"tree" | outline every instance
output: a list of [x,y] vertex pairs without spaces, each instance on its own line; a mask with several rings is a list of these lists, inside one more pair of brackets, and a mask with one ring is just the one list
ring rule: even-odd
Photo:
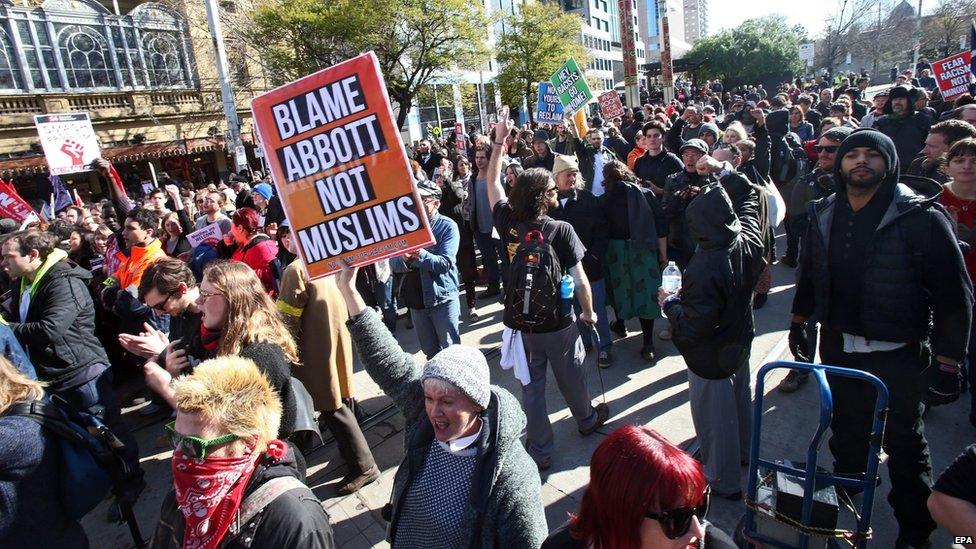
[[934,50],[938,58],[944,58],[960,51],[959,42],[960,35],[968,38],[970,21],[976,14],[976,0],[942,0],[932,13],[932,17],[927,22],[925,36],[929,39],[925,45]]
[[556,3],[523,3],[518,14],[508,16],[503,22],[506,30],[498,41],[496,56],[499,67],[497,79],[504,104],[519,105],[523,97],[528,105],[530,120],[535,104],[536,86],[538,82],[548,81],[554,72],[570,58],[575,58],[580,67],[584,67],[588,61],[587,51],[581,42],[582,22],[580,16],[564,13]]
[[487,60],[486,38],[489,21],[479,0],[338,0],[331,2],[316,0],[268,0],[252,12],[251,42],[257,46],[274,81],[286,82],[370,50],[376,52],[391,100],[398,111],[398,123],[401,128],[418,92],[437,75],[476,68]]
[[692,49],[683,58],[701,66],[696,72],[699,77],[708,79],[719,78],[724,82],[760,82],[771,76],[777,76],[785,72],[795,72],[800,71],[799,46],[806,36],[802,28],[788,26],[785,19],[780,16],[768,16],[763,18],[747,20],[737,28],[724,30],[718,34],[697,40]]
[[817,66],[829,69],[832,73],[846,53],[854,50],[861,46],[867,38],[862,32],[867,27],[871,27],[870,15],[872,11],[878,4],[878,0],[838,0],[839,9],[827,18],[822,45],[815,54],[815,59]]

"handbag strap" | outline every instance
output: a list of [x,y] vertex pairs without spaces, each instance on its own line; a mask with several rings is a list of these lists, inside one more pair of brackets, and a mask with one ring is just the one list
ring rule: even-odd
[[276,499],[284,493],[297,489],[302,489],[312,492],[309,488],[297,478],[291,476],[274,478],[263,484],[245,498],[238,510],[235,518],[229,529],[228,538],[238,535],[247,523]]

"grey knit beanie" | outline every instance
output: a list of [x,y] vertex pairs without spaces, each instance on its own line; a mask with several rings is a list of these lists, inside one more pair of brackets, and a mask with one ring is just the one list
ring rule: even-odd
[[424,365],[421,378],[421,382],[431,378],[441,379],[455,386],[477,404],[483,408],[487,408],[490,400],[490,380],[489,369],[486,359],[481,351],[473,347],[454,344],[440,351]]

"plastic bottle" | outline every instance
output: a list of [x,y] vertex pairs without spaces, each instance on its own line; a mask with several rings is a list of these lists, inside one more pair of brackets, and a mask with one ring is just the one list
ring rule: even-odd
[[682,285],[681,272],[674,261],[669,261],[668,266],[664,269],[662,279],[662,288],[669,293],[674,293],[680,290]]
[[563,316],[568,316],[572,308],[573,299],[575,288],[574,279],[569,275],[564,275],[561,280],[560,285],[561,311]]

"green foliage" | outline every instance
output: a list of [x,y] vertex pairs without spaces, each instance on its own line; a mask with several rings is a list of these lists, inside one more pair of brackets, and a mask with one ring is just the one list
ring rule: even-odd
[[376,52],[394,108],[399,108],[398,123],[402,126],[417,93],[437,74],[476,68],[487,60],[488,51],[485,43],[489,21],[479,0],[267,0],[252,12],[254,26],[250,31],[251,41],[259,51],[273,82],[284,83],[370,50]]
[[588,61],[587,51],[581,42],[582,30],[582,21],[579,16],[565,13],[555,3],[526,3],[521,6],[518,15],[510,16],[505,20],[506,31],[498,41],[496,56],[499,66],[497,79],[503,103],[514,106],[520,105],[524,97],[529,107],[530,115],[535,106],[538,81],[548,81],[552,74],[569,58],[575,58],[580,67],[584,67]]
[[757,19],[750,19],[733,29],[727,29],[715,35],[699,39],[685,58],[697,63],[707,60],[697,72],[699,78],[717,78],[731,82],[759,82],[769,76],[780,74],[785,71],[796,72],[802,68],[797,49],[806,37],[802,28],[788,26],[784,17],[768,16]]

